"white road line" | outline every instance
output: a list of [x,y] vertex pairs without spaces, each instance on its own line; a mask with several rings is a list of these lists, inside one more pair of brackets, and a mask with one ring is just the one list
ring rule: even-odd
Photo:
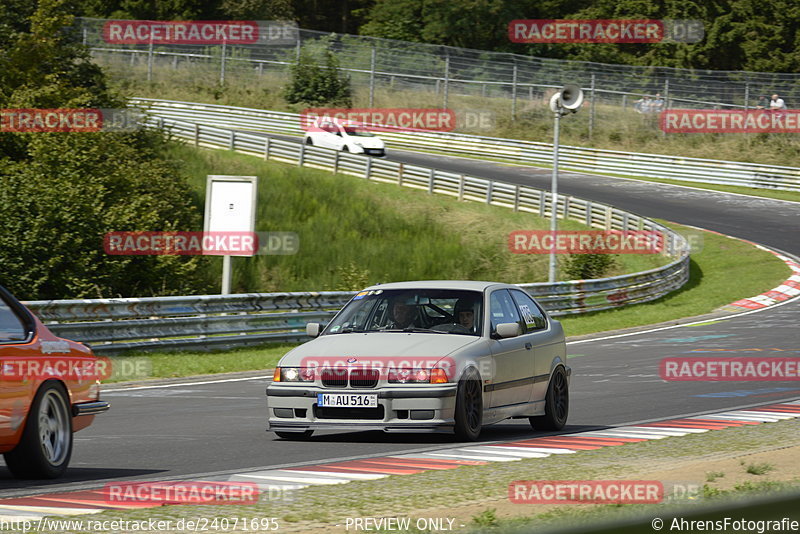
[[662,439],[670,436],[656,435],[631,431],[598,431],[581,434],[582,436],[591,437],[620,438],[658,439]]
[[493,454],[497,454],[523,458],[542,458],[550,456],[550,454],[532,451],[510,450],[506,451],[496,449],[504,449],[506,448],[496,447],[492,450],[488,450],[485,448],[475,448],[471,449],[467,448],[458,449],[459,452],[486,454],[492,455]]
[[373,480],[387,477],[390,475],[382,474],[360,473],[353,473],[337,472],[337,473],[318,471],[314,471],[312,466],[305,470],[292,470],[293,472],[323,477],[328,476],[338,478],[356,480]]
[[515,446],[495,445],[489,445],[486,447],[491,447],[495,448],[517,450],[525,450],[535,452],[542,452],[552,454],[574,454],[576,450],[565,448],[556,448],[534,447]]
[[648,426],[646,427],[634,427],[639,428],[659,430],[673,431],[689,433],[704,433],[709,431],[709,429],[698,428],[678,427],[664,427],[660,426],[656,427],[652,427]]
[[339,479],[324,479],[317,477],[289,476],[290,475],[270,474],[265,473],[260,475],[252,474],[246,474],[236,475],[239,477],[252,478],[256,478],[264,480],[272,480],[314,485],[334,485],[349,482],[349,480]]
[[430,456],[443,458],[462,459],[476,460],[480,461],[493,462],[495,461],[500,462],[517,461],[521,459],[517,458],[511,458],[503,456],[498,456],[462,454],[457,453],[453,454],[449,453],[429,453],[425,456]]

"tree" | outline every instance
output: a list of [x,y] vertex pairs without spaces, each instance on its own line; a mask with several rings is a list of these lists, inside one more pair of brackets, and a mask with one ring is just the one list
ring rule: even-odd
[[[164,134],[143,130],[132,133],[0,133],[0,269],[6,286],[23,299],[38,299],[149,295],[203,291],[208,287],[198,272],[203,258],[155,256],[110,256],[103,252],[103,235],[114,230],[193,230],[199,226],[199,212],[183,173],[166,159]],[[6,19],[0,31],[0,108],[78,108],[123,107],[123,99],[108,90],[102,70],[92,63],[73,28],[69,0],[40,0],[33,12],[5,10]]]
[[291,67],[291,80],[285,88],[284,92],[287,102],[294,104],[305,104],[311,106],[322,106],[326,105],[346,107],[352,106],[351,88],[349,77],[341,73],[338,61],[334,53],[327,46],[324,51],[325,65],[321,67],[307,47],[302,48],[296,64]]

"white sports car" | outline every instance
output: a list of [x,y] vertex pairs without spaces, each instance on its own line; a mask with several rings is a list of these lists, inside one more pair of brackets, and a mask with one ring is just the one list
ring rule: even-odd
[[511,418],[528,418],[535,429],[562,429],[568,418],[570,369],[566,364],[565,337],[560,323],[552,318],[522,289],[510,284],[469,281],[423,281],[376,285],[359,292],[323,329],[319,323],[308,323],[306,332],[314,339],[290,351],[280,360],[267,390],[269,426],[281,437],[298,439],[310,436],[315,429],[379,429],[387,431],[452,431],[462,440],[477,440],[483,426]]
[[361,153],[376,156],[385,156],[385,146],[383,141],[362,126],[355,123],[341,121],[334,119],[318,118],[308,129],[304,137],[304,144],[354,153]]

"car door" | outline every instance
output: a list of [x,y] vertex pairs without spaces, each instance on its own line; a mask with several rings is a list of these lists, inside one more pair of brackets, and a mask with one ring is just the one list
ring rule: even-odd
[[533,370],[534,383],[532,400],[537,401],[544,400],[546,393],[553,360],[557,357],[563,357],[563,344],[559,335],[548,328],[548,323],[546,315],[536,302],[526,292],[516,289],[511,289],[510,292],[519,308],[520,314],[525,325],[525,333],[522,337],[532,346]]
[[491,343],[493,368],[492,382],[484,386],[486,391],[491,393],[491,407],[498,407],[526,403],[531,400],[534,367],[532,345],[525,335],[497,340],[494,335],[498,324],[515,322],[519,324],[522,332],[524,332],[524,326],[517,307],[508,290],[504,288],[492,292],[489,299],[490,326],[493,338]]
[[23,310],[0,287],[0,447],[15,445],[12,439],[20,428],[32,399],[32,388],[34,381],[20,372],[20,362],[38,355],[38,350],[30,343],[33,333],[33,323]]

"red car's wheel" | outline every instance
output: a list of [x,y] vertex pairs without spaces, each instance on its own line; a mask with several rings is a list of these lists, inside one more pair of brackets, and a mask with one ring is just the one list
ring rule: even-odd
[[31,406],[21,440],[15,449],[3,455],[5,461],[13,476],[20,478],[56,478],[63,474],[70,461],[73,441],[72,420],[66,393],[60,383],[50,381],[45,383],[39,390]]

